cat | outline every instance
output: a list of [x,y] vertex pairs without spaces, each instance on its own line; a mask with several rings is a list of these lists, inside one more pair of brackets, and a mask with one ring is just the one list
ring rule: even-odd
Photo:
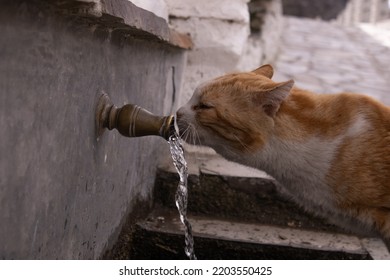
[[386,240],[390,240],[390,108],[367,96],[351,93],[329,94],[317,94],[294,87],[294,81],[276,82],[271,80],[274,71],[271,65],[265,65],[251,72],[228,74],[197,86],[190,100],[176,112],[176,120],[179,132],[184,140],[191,144],[209,146],[228,160],[265,171],[276,179],[287,193],[299,204],[308,210],[326,218],[335,224],[359,233],[378,234]]

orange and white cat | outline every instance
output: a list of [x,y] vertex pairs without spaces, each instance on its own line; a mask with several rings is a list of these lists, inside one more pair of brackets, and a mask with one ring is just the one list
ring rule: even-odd
[[293,80],[279,83],[272,81],[273,69],[270,65],[265,65],[252,72],[228,74],[201,85],[197,88],[188,103],[177,111],[177,125],[182,136],[188,143],[208,146],[229,160],[263,170],[274,177],[293,198],[297,202],[307,209],[327,218],[332,222],[355,231],[377,233],[386,239],[390,239],[390,108],[366,96],[351,93],[331,94],[317,94],[293,87]]

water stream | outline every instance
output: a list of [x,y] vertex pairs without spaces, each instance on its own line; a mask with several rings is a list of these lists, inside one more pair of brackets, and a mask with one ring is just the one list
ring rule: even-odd
[[185,230],[185,253],[190,260],[197,260],[194,251],[194,243],[191,225],[187,218],[187,209],[188,195],[187,180],[188,176],[187,163],[184,157],[184,153],[182,145],[180,136],[176,133],[175,133],[169,137],[168,141],[170,148],[170,150],[174,165],[179,175],[180,179],[177,190],[175,195],[175,199],[176,205],[178,209],[181,221],[184,226]]

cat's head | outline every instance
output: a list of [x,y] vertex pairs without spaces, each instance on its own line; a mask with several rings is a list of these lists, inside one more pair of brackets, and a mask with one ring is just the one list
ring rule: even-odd
[[198,86],[189,102],[177,111],[177,123],[182,138],[187,142],[192,144],[209,146],[220,152],[225,149],[235,150],[245,152],[252,152],[260,148],[266,141],[274,126],[274,119],[282,102],[286,99],[294,83],[292,80],[280,83],[272,82],[273,68],[269,65],[265,65],[251,72],[229,74],[215,79]]

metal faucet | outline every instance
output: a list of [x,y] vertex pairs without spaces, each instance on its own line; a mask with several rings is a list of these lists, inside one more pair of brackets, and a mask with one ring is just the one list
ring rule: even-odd
[[111,130],[115,128],[124,136],[129,137],[137,137],[151,135],[160,136],[167,140],[175,132],[174,123],[174,115],[166,116],[157,116],[137,105],[131,104],[127,104],[120,108],[116,107],[112,102],[106,93],[102,93],[98,101],[95,118],[97,132],[100,137],[104,132],[105,128]]

